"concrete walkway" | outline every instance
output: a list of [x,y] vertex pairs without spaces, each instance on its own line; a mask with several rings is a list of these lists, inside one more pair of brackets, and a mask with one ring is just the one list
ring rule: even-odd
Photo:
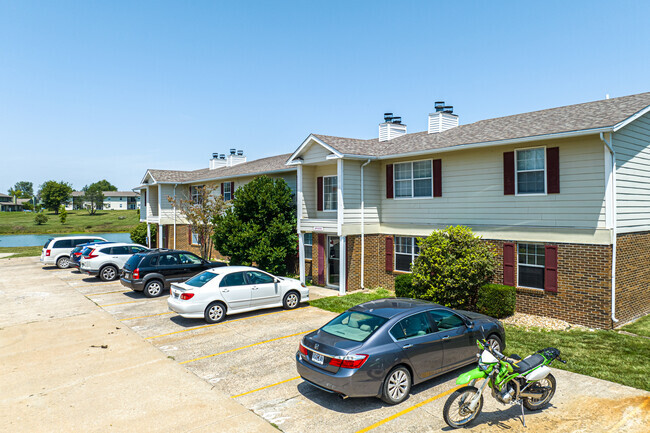
[[0,431],[5,432],[104,432],[108,431],[173,432],[278,432],[269,423],[221,393],[155,348],[65,282],[71,270],[43,269],[35,265],[36,257],[1,260],[0,266],[0,373]]

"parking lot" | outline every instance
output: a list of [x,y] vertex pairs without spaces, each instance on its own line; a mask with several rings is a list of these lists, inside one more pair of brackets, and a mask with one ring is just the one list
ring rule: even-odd
[[[166,297],[151,299],[126,289],[118,282],[105,283],[69,270],[42,267],[35,258],[22,259],[34,273],[64,282],[113,317],[116,323],[126,326],[171,359],[235,401],[285,432],[348,432],[371,431],[377,432],[450,430],[442,419],[442,408],[448,394],[454,390],[457,371],[414,387],[410,398],[400,405],[390,406],[374,398],[344,400],[314,388],[304,382],[297,376],[294,359],[298,344],[303,335],[321,326],[336,315],[304,304],[296,310],[271,309],[228,317],[224,322],[208,325],[201,319],[184,319],[167,310]],[[646,431],[650,409],[650,393],[579,375],[556,370],[558,390],[549,407],[537,413],[526,412],[527,431],[591,431]],[[486,393],[484,409],[471,431],[522,431],[519,406],[502,406]],[[38,289],[26,286],[25,291]],[[0,268],[8,261],[0,261]],[[225,428],[212,431],[229,431]]]

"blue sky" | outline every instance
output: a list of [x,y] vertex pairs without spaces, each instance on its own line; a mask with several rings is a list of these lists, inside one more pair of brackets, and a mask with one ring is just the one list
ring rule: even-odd
[[211,1],[0,1],[0,193],[22,179],[34,182],[35,187],[49,179],[70,181],[76,189],[105,177],[122,190],[136,186],[147,168],[190,170],[205,167],[212,152],[225,153],[232,147],[244,150],[249,160],[293,151],[311,132],[362,138],[374,138],[385,110],[401,115],[410,132],[423,131],[436,99],[453,105],[461,123],[569,104],[650,91],[650,2],[632,1],[453,2],[431,1],[299,1],[295,2]]

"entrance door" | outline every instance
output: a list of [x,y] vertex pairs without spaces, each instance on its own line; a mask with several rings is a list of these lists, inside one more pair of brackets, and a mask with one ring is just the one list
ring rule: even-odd
[[327,284],[333,286],[339,286],[339,269],[340,254],[339,237],[335,236],[328,236],[327,258],[327,262],[328,276]]

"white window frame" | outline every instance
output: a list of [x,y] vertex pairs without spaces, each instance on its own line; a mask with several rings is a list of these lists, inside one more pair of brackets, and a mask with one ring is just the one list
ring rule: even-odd
[[191,245],[195,245],[199,246],[201,245],[199,239],[199,234],[192,230],[191,233]]
[[[547,163],[546,146],[537,146],[539,147],[534,147],[515,149],[514,162],[515,180],[515,196],[542,196],[547,195],[547,171],[548,167]],[[519,193],[518,188],[518,175],[519,171],[517,168],[517,153],[520,151],[534,150],[535,149],[543,149],[544,163],[544,182],[543,180],[544,191],[535,193]],[[540,170],[522,170],[522,172],[529,172],[538,171]]]
[[415,252],[415,248],[418,246],[416,241],[418,237],[406,236],[393,236],[393,267],[394,271],[411,273],[411,270],[405,270],[397,269],[397,255],[409,256],[408,253],[397,252],[397,238],[411,238],[411,254],[410,252],[411,260],[411,265],[420,254]]
[[335,179],[332,187],[338,188],[338,175],[330,175],[328,176],[323,176],[323,194],[322,198],[323,202],[323,212],[338,212],[338,191],[333,192],[328,194],[333,194],[334,196],[336,207],[333,209],[326,209],[327,201],[325,197],[326,194],[325,179],[331,178]]
[[[519,261],[519,251],[520,245],[533,245],[545,247],[545,244],[537,242],[520,242],[522,243],[517,242],[516,245],[517,246],[516,251],[517,275],[517,287],[526,288],[536,290],[544,290],[544,287],[538,288],[540,287],[533,287],[520,285],[519,282],[520,275],[519,268],[520,265],[545,269],[545,265],[539,265],[525,264],[521,265]],[[545,282],[541,285],[543,286]]]
[[224,182],[223,185],[224,185],[222,193],[224,201],[227,201],[232,200],[232,190],[231,192],[232,183],[230,182]]
[[199,204],[200,193],[200,189],[204,187],[204,185],[192,185],[191,188],[191,194],[190,198],[193,203],[195,204]]
[[[433,187],[434,189],[433,180],[433,159],[419,159],[421,160],[405,161],[406,162],[393,163],[393,198],[396,200],[410,200],[429,199],[433,199]],[[422,196],[414,197],[414,192],[413,163],[421,162],[424,161],[429,161],[431,168],[431,196]],[[398,197],[397,194],[396,182],[398,181],[396,178],[396,170],[395,166],[404,164],[411,164],[411,197]],[[425,178],[419,178],[422,179],[427,179]]]
[[[303,244],[304,248],[309,246],[311,250],[311,254],[308,258],[305,252],[305,259],[308,260],[312,260],[313,258],[313,233],[304,233],[303,240]],[[308,234],[311,238],[311,242],[307,243],[307,236]]]

